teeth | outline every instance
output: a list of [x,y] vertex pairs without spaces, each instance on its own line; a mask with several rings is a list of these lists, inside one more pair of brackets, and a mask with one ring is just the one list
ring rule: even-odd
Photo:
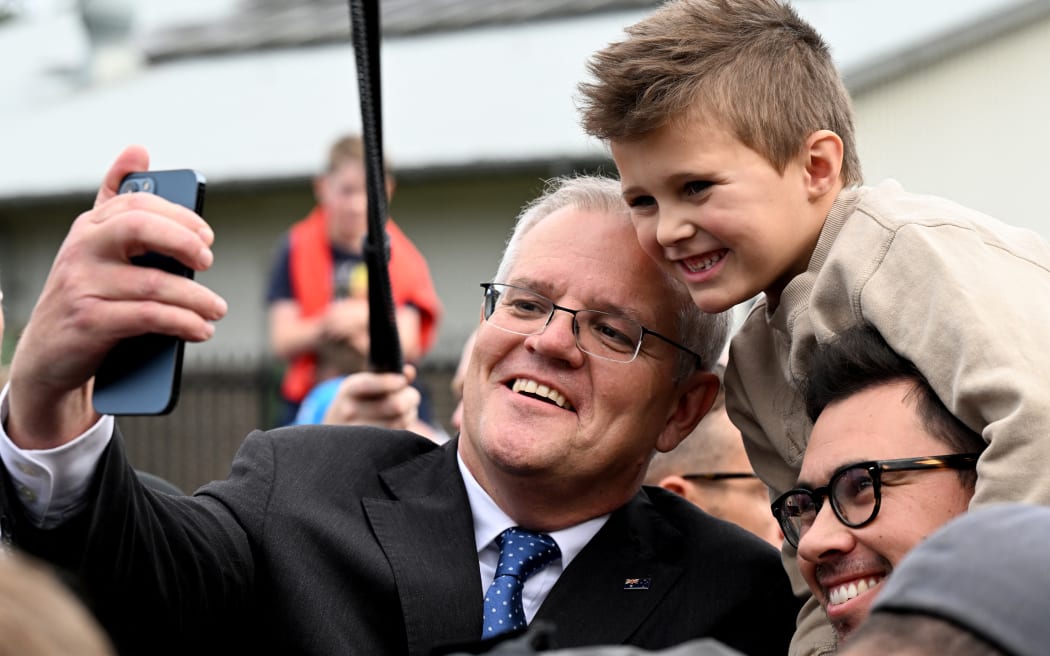
[[708,270],[718,262],[722,260],[725,255],[725,251],[718,251],[718,252],[703,259],[693,258],[685,261],[685,266],[689,271],[694,273]]
[[564,395],[546,385],[540,384],[532,380],[524,379],[516,379],[512,385],[512,390],[517,393],[526,393],[550,400],[559,407],[569,410],[573,410],[572,406],[568,403]]
[[828,591],[828,599],[829,605],[836,605],[844,603],[854,598],[875,587],[882,581],[884,577],[872,577],[867,579],[863,579],[838,586]]

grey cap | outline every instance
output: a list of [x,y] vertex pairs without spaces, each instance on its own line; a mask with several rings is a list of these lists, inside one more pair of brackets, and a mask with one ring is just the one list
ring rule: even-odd
[[586,647],[544,652],[547,656],[745,656],[740,652],[731,648],[714,639],[704,638],[690,641],[669,649],[656,651],[648,651],[637,647],[621,646]]
[[955,518],[919,545],[902,560],[885,583],[872,607],[872,613],[882,611],[916,613],[938,617],[962,627],[1015,656],[1044,656],[1050,645],[1050,508],[1024,504],[1003,504],[978,509]]

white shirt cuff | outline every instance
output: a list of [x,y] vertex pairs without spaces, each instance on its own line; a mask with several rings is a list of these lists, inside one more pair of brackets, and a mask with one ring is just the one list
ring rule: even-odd
[[7,435],[5,425],[9,414],[8,385],[0,393],[0,457],[11,478],[29,518],[40,528],[52,528],[60,524],[83,507],[87,490],[97,466],[113,435],[114,421],[112,416],[104,416],[85,432],[70,442],[56,448],[43,450],[23,450],[16,446]]

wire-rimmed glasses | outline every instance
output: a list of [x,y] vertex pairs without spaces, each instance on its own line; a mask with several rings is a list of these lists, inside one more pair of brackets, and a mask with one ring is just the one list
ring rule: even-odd
[[550,323],[556,311],[566,312],[573,317],[572,327],[577,346],[583,352],[599,358],[616,362],[628,363],[636,359],[645,335],[651,335],[693,355],[699,368],[703,360],[694,351],[671,339],[644,326],[630,317],[598,310],[572,309],[555,304],[552,300],[531,289],[502,283],[481,283],[484,293],[483,315],[488,323],[507,332],[528,336],[542,333]]

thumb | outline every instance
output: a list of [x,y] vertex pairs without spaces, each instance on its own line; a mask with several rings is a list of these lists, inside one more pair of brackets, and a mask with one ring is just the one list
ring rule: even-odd
[[132,145],[124,149],[111,166],[105,176],[103,183],[98,192],[95,203],[96,206],[114,197],[118,192],[120,182],[128,173],[145,171],[149,169],[149,154],[142,146]]

